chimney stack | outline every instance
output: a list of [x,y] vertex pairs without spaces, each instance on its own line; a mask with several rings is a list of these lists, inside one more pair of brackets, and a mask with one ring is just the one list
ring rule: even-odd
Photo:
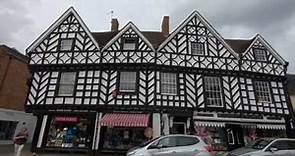
[[162,22],[162,27],[161,25],[162,29],[162,33],[166,38],[169,34],[169,16],[164,16]]
[[115,18],[114,17],[111,21],[111,31],[118,31],[119,25],[119,23],[117,19]]

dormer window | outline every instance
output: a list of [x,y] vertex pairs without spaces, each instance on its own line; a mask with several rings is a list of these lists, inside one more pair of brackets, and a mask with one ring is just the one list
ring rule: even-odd
[[60,42],[60,50],[64,51],[68,51],[72,50],[73,43],[73,39],[62,39]]
[[136,40],[137,42],[136,38],[125,38],[123,41],[123,50],[135,50],[136,48]]
[[265,51],[265,49],[261,49],[255,48],[254,50],[253,48],[253,52],[254,54],[255,60],[260,61],[267,61],[266,49]]
[[194,55],[203,55],[204,53],[204,44],[199,42],[191,42],[191,54]]

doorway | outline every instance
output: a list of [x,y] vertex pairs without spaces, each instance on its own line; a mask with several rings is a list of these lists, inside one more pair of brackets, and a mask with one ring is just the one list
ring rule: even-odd
[[173,122],[172,133],[173,134],[186,134],[186,123],[184,122]]
[[225,130],[226,130],[227,142],[228,146],[228,150],[232,150],[237,148],[245,146],[244,145],[243,134],[243,130],[241,126],[240,125],[228,124],[227,123]]

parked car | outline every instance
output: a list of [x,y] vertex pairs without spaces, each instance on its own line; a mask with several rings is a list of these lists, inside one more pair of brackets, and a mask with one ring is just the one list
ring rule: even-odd
[[251,146],[239,148],[234,150],[229,153],[229,156],[295,156],[295,139],[281,138],[277,139],[260,139],[255,142]]
[[127,156],[211,156],[211,146],[206,144],[200,137],[191,135],[165,135],[167,136],[162,136],[146,142],[138,146],[131,149],[127,152]]

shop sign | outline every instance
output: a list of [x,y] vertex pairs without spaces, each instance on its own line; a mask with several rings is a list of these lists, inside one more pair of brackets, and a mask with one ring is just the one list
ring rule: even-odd
[[79,122],[79,117],[68,117],[60,116],[56,116],[55,118],[55,122]]

